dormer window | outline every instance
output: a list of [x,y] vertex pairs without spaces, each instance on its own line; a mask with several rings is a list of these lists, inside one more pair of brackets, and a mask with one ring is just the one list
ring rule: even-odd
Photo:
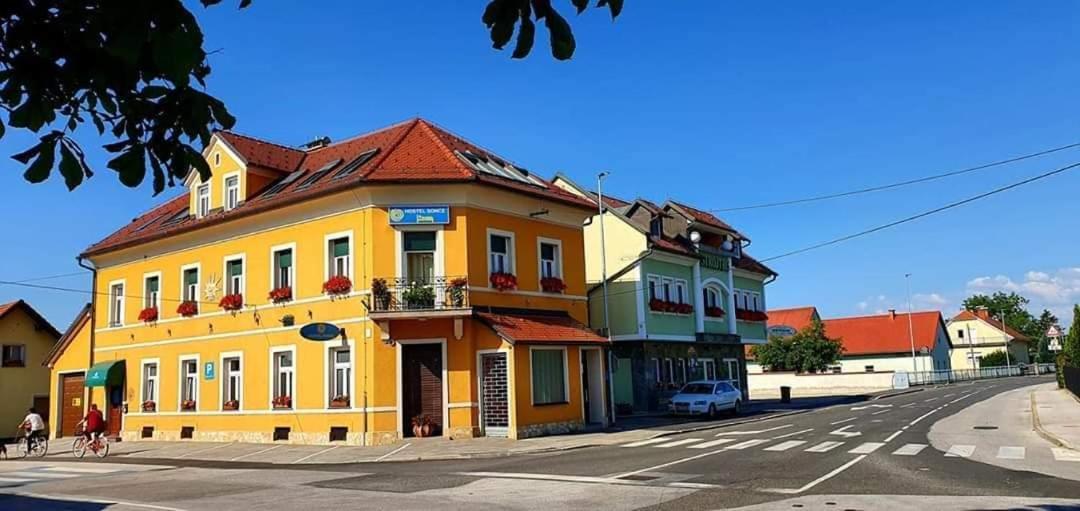
[[204,217],[208,215],[210,211],[210,183],[204,183],[198,186],[197,191],[196,216],[200,217]]
[[239,198],[240,194],[239,185],[239,175],[232,175],[225,178],[224,182],[225,192],[225,200],[224,209],[227,211],[236,208],[239,204]]
[[650,235],[657,237],[662,237],[662,222],[661,218],[657,217],[650,220]]

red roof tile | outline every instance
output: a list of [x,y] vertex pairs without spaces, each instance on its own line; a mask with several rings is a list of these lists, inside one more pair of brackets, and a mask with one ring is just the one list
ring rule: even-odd
[[1006,325],[1002,325],[1002,323],[990,315],[988,311],[984,310],[971,311],[967,310],[963,310],[949,321],[981,320],[989,324],[1000,331],[1005,331],[1010,336],[1017,340],[1026,342],[1030,340],[1027,336]]
[[[823,321],[827,337],[840,339],[845,349],[843,356],[911,353],[911,340],[909,333],[907,313],[898,313],[869,316],[828,319]],[[910,316],[916,351],[922,348],[933,349],[938,332],[944,325],[940,312],[935,311],[915,312]]]
[[[311,184],[305,186],[306,177],[302,175],[273,196],[256,195],[229,212],[217,211],[203,218],[186,218],[176,222],[168,222],[172,217],[188,207],[188,195],[184,194],[154,209],[85,250],[84,255],[93,255],[169,236],[360,186],[378,183],[455,182],[475,182],[510,190],[537,198],[589,209],[593,207],[591,201],[565,191],[534,175],[540,185],[532,184],[475,171],[456,155],[454,151],[466,151],[492,159],[505,160],[464,140],[423,119],[415,119],[305,152],[229,132],[219,132],[220,136],[232,145],[250,163],[280,170],[310,174],[330,163],[342,160],[329,173]],[[346,178],[334,179],[333,172],[371,150],[377,151],[374,156]]]
[[752,257],[744,251],[739,259],[735,259],[735,267],[739,269],[761,274],[776,276],[779,274],[769,267]]
[[681,209],[688,214],[697,222],[721,229],[733,232],[737,232],[733,227],[712,214],[675,201],[668,201],[673,205]]
[[819,317],[814,306],[783,309],[768,310],[768,326],[787,326],[797,330],[801,330],[811,325],[814,317]]
[[512,312],[495,309],[491,312],[474,312],[475,316],[491,328],[501,337],[514,344],[607,344],[607,339],[598,335],[565,313],[551,311],[537,312],[514,311]]

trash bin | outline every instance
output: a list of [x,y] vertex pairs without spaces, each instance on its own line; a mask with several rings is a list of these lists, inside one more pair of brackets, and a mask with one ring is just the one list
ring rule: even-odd
[[791,386],[781,386],[780,389],[781,403],[790,403],[791,399]]

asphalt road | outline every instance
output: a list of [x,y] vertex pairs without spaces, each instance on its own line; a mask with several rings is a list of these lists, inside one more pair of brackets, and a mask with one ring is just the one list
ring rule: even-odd
[[[173,509],[204,509],[292,508],[313,503],[316,507],[345,505],[376,509],[474,508],[481,504],[490,509],[718,509],[767,504],[790,509],[790,499],[822,497],[821,509],[889,509],[904,502],[912,509],[938,508],[915,500],[917,496],[995,496],[1033,499],[1080,499],[1080,483],[1046,475],[980,463],[967,457],[977,444],[931,446],[926,436],[932,424],[1000,392],[1048,381],[1044,378],[1023,377],[946,386],[880,400],[838,405],[797,415],[767,419],[755,423],[670,436],[621,446],[593,447],[558,453],[460,461],[381,463],[306,467],[302,470],[194,462],[178,468],[99,476],[89,481],[66,480],[26,485],[21,491],[45,495],[86,495],[131,506],[148,503]],[[65,509],[40,502],[7,500],[0,495],[0,509]],[[838,507],[833,495],[861,496],[859,505]],[[985,509],[971,500],[968,509]],[[156,484],[175,480],[183,484]],[[1004,456],[1017,454],[1003,448]]]

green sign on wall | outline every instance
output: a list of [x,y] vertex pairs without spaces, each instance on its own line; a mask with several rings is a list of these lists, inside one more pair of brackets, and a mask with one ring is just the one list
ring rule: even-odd
[[716,254],[699,252],[698,257],[705,268],[721,271],[728,271],[729,258]]

